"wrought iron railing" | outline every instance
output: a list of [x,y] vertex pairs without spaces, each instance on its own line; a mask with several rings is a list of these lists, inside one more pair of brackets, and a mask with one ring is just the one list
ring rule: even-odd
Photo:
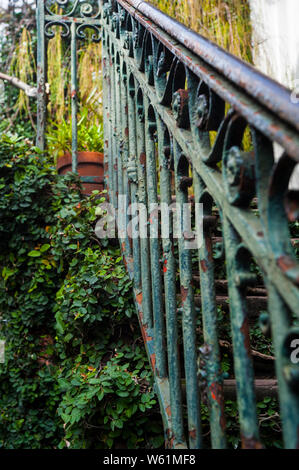
[[[285,448],[299,448],[299,366],[298,359],[299,330],[297,326],[299,307],[299,268],[295,253],[296,237],[290,233],[298,216],[298,191],[288,191],[290,179],[299,160],[299,107],[289,91],[143,1],[135,0],[101,1],[101,13],[98,18],[102,30],[103,52],[103,86],[106,180],[110,200],[117,209],[120,195],[127,195],[127,210],[135,203],[149,207],[158,203],[203,204],[203,243],[196,249],[186,249],[186,242],[193,238],[181,217],[181,238],[175,239],[172,224],[169,236],[157,238],[147,236],[131,237],[126,232],[120,236],[126,267],[134,282],[134,291],[141,330],[155,377],[155,384],[165,427],[167,446],[173,448],[200,448],[204,445],[223,449],[227,446],[224,404],[226,393],[236,394],[241,441],[244,448],[259,448],[263,446],[260,438],[256,396],[278,395]],[[275,358],[276,378],[262,377],[256,372],[250,340],[251,327],[258,317],[262,331],[272,335]],[[234,370],[228,380],[222,370],[221,348],[230,341],[221,341],[219,333],[222,327],[220,311],[229,311]],[[156,211],[147,220],[139,210],[139,229],[150,234],[152,226],[163,226],[165,213]],[[208,405],[210,435],[204,438],[201,428],[202,404]],[[132,220],[132,213],[124,211],[126,222]]]

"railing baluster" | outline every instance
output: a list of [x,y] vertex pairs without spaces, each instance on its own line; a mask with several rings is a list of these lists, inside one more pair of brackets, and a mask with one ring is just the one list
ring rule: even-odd
[[178,240],[179,254],[180,282],[183,316],[182,320],[184,353],[184,358],[186,385],[186,392],[188,419],[189,444],[191,449],[201,447],[200,394],[197,373],[197,357],[195,332],[196,328],[194,301],[194,296],[192,284],[192,270],[191,251],[185,248],[185,243],[184,236],[185,232],[184,217],[184,204],[188,204],[188,190],[182,187],[182,175],[179,169],[182,159],[187,160],[182,154],[180,147],[174,139],[173,145],[174,149],[175,183],[176,187],[176,201],[178,205],[179,220],[181,235]]
[[146,189],[146,162],[145,135],[144,112],[144,107],[142,94],[140,88],[136,95],[136,120],[137,142],[137,166],[138,188],[139,216],[140,240],[141,269],[142,291],[142,299],[143,321],[149,328],[153,327],[151,296],[151,283],[150,262],[148,236],[148,225],[147,214],[143,209],[148,209]]
[[146,146],[146,174],[148,202],[150,237],[149,243],[150,245],[150,254],[152,298],[155,349],[156,359],[156,372],[159,377],[165,377],[166,373],[165,342],[165,335],[164,318],[162,294],[162,285],[160,243],[158,236],[159,224],[158,197],[157,196],[157,174],[156,151],[156,138],[157,127],[154,116],[149,116],[150,110],[148,99],[145,98],[144,106],[145,110]]
[[[116,141],[116,147],[117,169],[117,207],[120,212],[122,218],[123,216],[124,207],[120,206],[120,202],[123,202],[119,197],[124,195],[123,182],[123,156],[122,133],[122,128],[121,103],[122,97],[121,88],[120,65],[120,55],[118,50],[115,57],[114,69],[115,75],[115,111],[116,115],[115,119],[116,129],[115,127]],[[121,241],[124,239],[121,235]]]
[[110,92],[109,59],[109,54],[107,40],[107,35],[105,31],[102,31],[102,66],[103,88],[103,126],[105,130],[104,143],[104,177],[106,190],[107,190],[109,194],[110,172],[111,167],[110,162],[110,122],[109,110],[110,100]]
[[[158,141],[158,148],[160,172],[160,191],[162,208],[161,213],[161,225],[162,227],[169,223],[169,236],[162,238],[163,256],[163,263],[165,298],[166,321],[168,362],[168,369],[170,388],[172,432],[175,442],[184,442],[183,418],[182,413],[181,371],[179,355],[178,334],[177,302],[176,295],[176,265],[174,253],[173,232],[173,214],[170,213],[172,201],[171,194],[171,172],[169,167],[171,158],[170,137],[168,132],[159,118],[157,123]],[[163,204],[167,213],[165,215],[163,211]]]
[[71,24],[71,99],[72,121],[72,171],[77,173],[78,169],[77,141],[77,60],[76,29],[76,25],[74,21]]
[[132,225],[132,231],[136,232],[132,233],[133,255],[134,283],[135,288],[141,292],[141,273],[140,262],[141,264],[140,255],[140,242],[138,234],[139,228],[139,220],[137,204],[138,206],[138,197],[137,158],[137,146],[136,121],[135,98],[136,93],[134,79],[131,74],[128,83],[127,91],[128,105],[128,116],[129,150],[128,173],[131,198],[131,204],[134,204],[134,211],[131,210],[131,217],[135,220],[134,227]]
[[128,138],[129,134],[128,121],[128,107],[127,74],[126,65],[123,61],[121,68],[120,75],[121,73],[121,111],[122,133],[121,137],[122,155],[122,174],[123,196],[125,196],[125,202],[124,207],[125,213],[123,218],[124,220],[125,230],[124,251],[127,258],[131,257],[131,246],[129,238],[127,229],[129,221],[128,209],[130,205],[130,193],[127,169],[128,165],[129,153],[129,145]]
[[217,311],[214,272],[213,251],[212,243],[211,226],[208,222],[211,215],[212,203],[211,197],[205,193],[205,186],[203,182],[196,171],[193,171],[193,180],[195,203],[201,203],[204,205],[203,220],[203,242],[199,249],[200,288],[201,298],[204,344],[205,349],[206,347],[205,368],[204,372],[208,375],[206,379],[207,383],[206,391],[209,402],[210,417],[211,437],[212,447],[220,449],[226,447],[225,429],[226,425],[224,413],[223,379],[221,368],[221,361],[217,330]]
[[231,327],[234,356],[234,370],[236,379],[237,395],[242,446],[244,448],[262,448],[260,441],[256,407],[254,380],[254,373],[250,348],[249,327],[248,311],[246,306],[245,289],[253,275],[249,271],[249,266],[242,266],[240,262],[237,258],[237,249],[240,244],[240,238],[225,216],[223,218],[223,232],[225,247],[227,266],[227,274],[228,284]]
[[[299,445],[299,439],[298,435],[299,425],[299,402],[298,389],[296,390],[296,381],[298,385],[298,375],[296,378],[296,365],[287,354],[289,352],[284,343],[287,337],[291,332],[291,320],[292,316],[290,311],[274,286],[270,282],[266,282],[269,297],[268,304],[269,311],[271,311],[271,325],[273,341],[276,353],[276,362],[275,360],[276,371],[279,387],[279,396],[285,448],[298,449]],[[291,370],[293,368],[293,377]]]
[[113,182],[112,187],[113,187],[112,198],[113,205],[116,210],[118,206],[118,153],[119,151],[117,139],[117,133],[116,100],[116,83],[115,79],[116,57],[116,53],[112,42],[111,51],[111,56],[112,60],[111,67],[111,103],[112,129],[112,151],[113,167],[112,178]]
[[37,128],[36,145],[43,151],[45,147],[46,114],[46,95],[45,91],[46,73],[46,49],[45,44],[46,40],[45,35],[45,9],[44,0],[37,0],[36,18],[37,28],[37,86],[38,90],[37,101]]
[[114,155],[113,151],[114,147],[113,136],[114,131],[113,126],[113,118],[114,120],[113,111],[113,79],[112,75],[113,71],[113,67],[110,38],[108,34],[107,40],[107,44],[109,41],[108,50],[109,56],[107,57],[108,65],[107,69],[108,101],[108,120],[109,124],[108,131],[108,158],[109,158],[108,162],[109,166],[108,170],[109,184],[109,199],[114,206]]

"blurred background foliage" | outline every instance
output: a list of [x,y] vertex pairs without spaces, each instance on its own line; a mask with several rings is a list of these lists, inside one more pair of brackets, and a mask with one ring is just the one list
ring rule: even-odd
[[[248,2],[243,0],[152,0],[152,3],[163,11],[247,62],[252,62],[250,10]],[[35,11],[34,0],[8,0],[7,8],[0,7],[0,26],[5,34],[1,34],[0,45],[0,71],[16,77],[29,84],[34,85],[36,78],[36,65],[35,61],[36,51]],[[61,38],[59,27],[57,27],[53,38],[48,41],[47,59],[48,63],[48,112],[50,124],[49,132],[63,120],[69,123],[70,119],[70,55],[69,44]],[[79,43],[78,58],[78,77],[80,109],[78,118],[86,114],[86,108],[92,125],[102,125],[102,103],[101,44],[95,44],[88,40]],[[1,128],[9,129],[18,122],[23,122],[24,128],[28,130],[32,127],[33,132],[36,111],[34,100],[30,100],[23,91],[16,90],[2,82],[0,92],[3,108],[6,118],[1,124]]]
[[[0,5],[0,28],[2,33],[0,37],[0,71],[21,80],[29,85],[36,86],[36,48],[35,1],[29,0],[9,0],[6,8]],[[54,31],[54,37],[48,41],[47,54],[47,80],[48,102],[47,109],[49,122],[48,131],[51,134],[51,128],[55,129],[64,120],[70,127],[70,48],[68,42],[62,39],[60,28],[56,27]],[[78,43],[78,62],[79,110],[79,120],[88,113],[88,120],[91,126],[102,126],[102,87],[101,64],[101,44],[91,43],[91,31],[86,41]],[[4,116],[0,124],[0,131],[16,131],[23,129],[27,137],[33,138],[35,130],[36,106],[35,100],[29,98],[25,92],[0,81],[0,99]]]
[[248,62],[252,63],[251,28],[249,4],[247,0],[152,0],[151,3],[160,9],[200,34],[213,41],[231,53]]

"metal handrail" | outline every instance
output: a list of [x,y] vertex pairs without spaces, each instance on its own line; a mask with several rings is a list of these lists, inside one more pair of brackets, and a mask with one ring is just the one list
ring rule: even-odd
[[249,64],[236,57],[208,39],[197,33],[191,30],[173,18],[162,12],[146,1],[132,0],[122,0],[118,3],[125,7],[126,4],[131,6],[166,32],[174,39],[198,56],[228,79],[245,91],[252,97],[281,118],[285,120],[299,131],[299,103],[293,103],[291,99],[291,91],[276,81],[265,75]]

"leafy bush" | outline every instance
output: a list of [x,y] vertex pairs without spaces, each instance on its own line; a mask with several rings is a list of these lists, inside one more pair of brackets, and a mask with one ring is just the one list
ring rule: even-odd
[[103,244],[95,236],[93,230],[100,196],[96,195],[84,199],[80,192],[80,183],[75,175],[58,176],[45,156],[19,139],[1,136],[0,143],[0,282],[2,294],[0,298],[0,338],[5,340],[5,363],[0,365],[0,448],[64,448],[158,447],[163,443],[161,422],[153,392],[151,376],[131,298],[131,283],[122,264],[119,249],[107,242]]

